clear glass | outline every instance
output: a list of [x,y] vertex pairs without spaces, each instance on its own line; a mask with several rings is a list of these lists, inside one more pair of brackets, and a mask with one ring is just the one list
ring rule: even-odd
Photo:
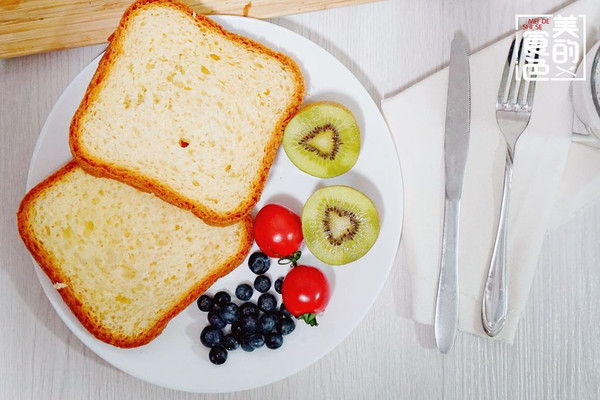
[[596,147],[600,147],[600,42],[597,42],[588,53],[586,57],[586,64],[582,63],[578,69],[577,76],[581,78],[585,72],[586,79],[582,81],[574,81],[572,85],[572,98],[575,114],[573,130],[573,141],[589,145]]
[[592,64],[591,85],[592,94],[592,98],[594,103],[597,115],[600,116],[600,47],[596,51]]

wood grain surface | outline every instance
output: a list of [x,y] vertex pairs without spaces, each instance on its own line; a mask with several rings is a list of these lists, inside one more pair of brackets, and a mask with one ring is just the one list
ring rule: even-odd
[[[596,400],[600,398],[600,311],[598,296],[600,289],[600,202],[582,211],[571,220],[547,234],[527,307],[512,346],[460,333],[452,352],[444,357],[435,348],[432,329],[402,318],[399,305],[405,300],[399,270],[393,270],[378,299],[364,320],[336,349],[301,372],[268,386],[242,392],[216,395],[177,392],[143,382],[111,366],[85,347],[67,328],[48,302],[16,230],[15,212],[24,193],[28,167],[39,132],[54,103],[71,80],[102,50],[104,46],[91,46],[0,61],[0,399],[74,399],[216,400],[247,399],[251,400],[308,399],[339,400],[467,400]],[[455,31],[462,31],[474,51],[511,32],[515,14],[552,12],[568,2],[561,0],[452,0],[393,0],[273,19],[275,23],[304,35],[334,55],[356,75],[376,101],[397,92],[448,64],[451,40]]]
[[[0,0],[0,58],[20,56],[47,51],[69,48],[106,42],[109,35],[113,32],[126,8],[131,4],[132,0],[61,0],[57,1],[39,0]],[[247,16],[257,18],[267,18],[369,2],[374,0],[275,0],[230,0],[226,1],[214,0],[197,1],[191,0],[181,0],[187,3],[199,14],[225,14]]]

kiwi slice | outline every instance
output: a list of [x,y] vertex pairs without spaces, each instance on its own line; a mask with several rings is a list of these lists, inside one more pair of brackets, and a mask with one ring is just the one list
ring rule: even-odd
[[351,169],[356,162],[360,149],[360,131],[357,123],[351,111],[339,103],[324,101],[320,101],[309,105],[300,110],[291,120],[286,127],[283,136],[283,146],[286,153],[294,165],[303,171],[316,177],[329,178],[340,175]]
[[379,232],[379,223],[378,214],[374,204],[368,197],[359,191],[347,186],[336,185],[322,188],[313,193],[309,198],[303,208],[301,219],[305,244],[315,257],[328,264],[335,265],[342,265],[358,259],[367,253],[377,239]]

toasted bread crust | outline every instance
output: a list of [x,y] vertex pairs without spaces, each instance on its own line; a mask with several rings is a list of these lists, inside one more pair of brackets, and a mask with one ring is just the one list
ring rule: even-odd
[[[172,0],[138,0],[126,10],[117,29],[109,38],[109,44],[87,89],[83,99],[72,120],[70,127],[69,142],[73,156],[82,168],[92,175],[117,179],[143,191],[154,193],[165,201],[182,208],[188,209],[208,224],[216,226],[229,225],[246,217],[259,200],[272,164],[282,139],[285,126],[298,110],[304,99],[305,85],[301,71],[297,64],[289,57],[248,38],[227,31],[209,18],[197,14],[186,5]],[[230,40],[240,43],[249,50],[269,55],[276,59],[293,73],[296,89],[291,103],[279,120],[265,149],[265,155],[247,197],[234,209],[227,212],[218,212],[190,198],[185,197],[173,190],[166,184],[142,175],[126,168],[108,164],[88,153],[81,143],[80,136],[80,125],[82,117],[95,99],[103,81],[110,72],[117,56],[122,50],[122,40],[130,20],[139,9],[154,5],[173,7],[185,13],[197,23],[206,26]]]
[[64,283],[57,290],[64,301],[84,327],[99,340],[121,348],[129,348],[138,347],[148,343],[161,333],[169,321],[196,299],[218,279],[228,274],[243,262],[251,247],[253,241],[251,216],[247,215],[240,221],[244,226],[243,231],[245,235],[236,252],[210,275],[203,277],[187,292],[180,295],[168,312],[159,317],[151,328],[132,337],[120,335],[106,328],[86,310],[86,305],[81,302],[73,290],[68,276],[64,272],[55,257],[49,252],[35,235],[32,226],[34,222],[32,212],[35,201],[48,189],[57,184],[70,172],[79,166],[74,161],[70,162],[33,188],[27,193],[20,204],[17,214],[18,231],[25,245],[37,263],[50,279],[53,284]]

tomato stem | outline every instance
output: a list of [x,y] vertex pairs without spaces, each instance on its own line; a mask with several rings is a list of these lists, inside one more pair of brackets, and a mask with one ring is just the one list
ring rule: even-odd
[[305,321],[308,325],[313,326],[318,326],[318,324],[315,313],[304,313],[295,318]]
[[281,265],[285,265],[292,264],[293,267],[297,266],[302,253],[301,251],[296,251],[290,255],[283,257],[282,257],[278,260],[278,264]]

